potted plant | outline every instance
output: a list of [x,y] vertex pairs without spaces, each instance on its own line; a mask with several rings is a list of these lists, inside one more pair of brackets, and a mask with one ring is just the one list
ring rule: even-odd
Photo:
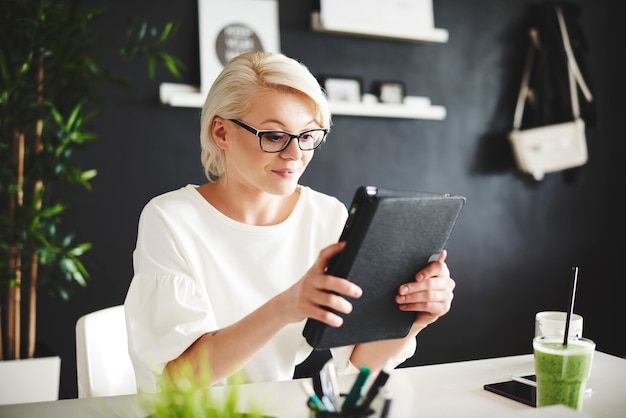
[[[194,366],[185,362],[181,367],[178,374],[173,376],[164,373],[159,381],[159,388],[158,392],[149,397],[143,398],[145,410],[150,418],[174,418],[183,417],[206,418],[266,418],[259,400],[244,400],[240,395],[239,385],[245,381],[243,373],[239,372],[232,376],[228,385],[217,387],[210,391],[206,391],[210,384],[209,368],[208,363],[200,366],[200,376],[192,378]],[[242,412],[241,407],[247,411]]]
[[[80,258],[92,247],[88,242],[75,242],[73,233],[63,231],[61,220],[68,214],[68,197],[78,188],[91,189],[90,181],[96,174],[95,170],[81,168],[75,158],[75,151],[88,145],[97,136],[88,131],[88,122],[97,112],[96,88],[105,83],[124,83],[123,79],[114,77],[99,66],[94,45],[98,35],[90,30],[89,23],[105,9],[85,10],[81,0],[1,0],[0,5],[0,360],[15,360],[35,357],[37,292],[41,288],[66,301],[77,287],[86,286],[89,274]],[[162,45],[174,32],[175,26],[168,22],[161,32],[149,26],[146,21],[137,21],[127,29],[127,44],[120,50],[124,58],[147,57],[149,75],[153,78],[157,62],[163,64],[170,73],[179,78],[180,61],[162,50]]]

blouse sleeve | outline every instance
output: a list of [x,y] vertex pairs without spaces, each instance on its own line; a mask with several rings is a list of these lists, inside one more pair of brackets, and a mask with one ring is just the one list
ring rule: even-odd
[[128,336],[129,352],[135,371],[139,392],[155,392],[157,388],[157,380],[168,362],[175,359],[181,354],[203,334],[217,328],[216,322],[209,298],[193,277],[178,244],[176,235],[171,229],[166,216],[156,206],[148,204],[142,213],[139,223],[137,244],[133,257],[135,273],[130,285],[125,301],[126,320]]

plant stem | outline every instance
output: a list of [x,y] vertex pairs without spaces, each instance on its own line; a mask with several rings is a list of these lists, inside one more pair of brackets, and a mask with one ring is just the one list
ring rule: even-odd
[[[31,256],[30,283],[28,297],[29,309],[28,313],[27,358],[34,358],[36,334],[37,291],[38,261],[38,254],[34,250]],[[40,48],[39,52],[37,82],[37,89],[38,93],[37,102],[37,106],[41,107],[43,103],[44,75],[44,49]],[[36,157],[42,152],[43,148],[42,138],[43,126],[43,119],[37,119],[35,127],[35,131],[34,152]],[[42,200],[36,198],[43,185],[43,180],[37,180],[34,185],[33,192],[33,199],[37,212],[42,208]]]
[[8,345],[7,352],[9,359],[20,359],[20,332],[21,320],[20,310],[21,304],[21,269],[20,254],[15,245],[9,249],[11,260],[9,267],[14,272],[14,282],[9,286],[8,293],[7,333]]
[[[20,313],[21,307],[21,255],[18,245],[14,243],[9,250],[10,257],[9,266],[10,270],[14,272],[14,279],[9,285],[8,293],[7,332],[7,352],[9,359],[20,359],[20,339],[21,317]],[[23,206],[24,153],[24,134],[20,132],[15,132],[14,139],[14,157],[16,162],[17,186],[16,194],[10,196],[10,214],[12,218],[16,216],[16,206]]]

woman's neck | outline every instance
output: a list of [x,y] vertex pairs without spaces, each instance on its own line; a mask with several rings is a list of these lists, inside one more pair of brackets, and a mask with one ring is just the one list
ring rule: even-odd
[[213,183],[207,183],[198,187],[198,191],[213,207],[226,216],[238,222],[250,225],[264,226],[275,225],[284,222],[292,212],[298,202],[300,194],[300,186],[291,195],[285,196],[274,195],[254,189],[236,188],[230,185],[224,185],[218,181]]

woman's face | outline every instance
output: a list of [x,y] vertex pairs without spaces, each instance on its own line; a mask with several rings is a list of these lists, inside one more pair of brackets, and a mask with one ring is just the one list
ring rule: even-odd
[[[292,139],[285,150],[275,153],[267,153],[260,149],[258,136],[228,120],[222,120],[223,127],[222,138],[217,139],[218,145],[225,150],[226,162],[225,180],[229,183],[236,182],[241,186],[275,195],[287,196],[294,192],[299,180],[312,158],[315,151],[301,151],[296,138]],[[262,91],[252,98],[251,110],[239,120],[244,123],[258,130],[278,130],[296,134],[312,129],[321,128],[315,120],[315,109],[313,101],[305,95],[273,91]]]

